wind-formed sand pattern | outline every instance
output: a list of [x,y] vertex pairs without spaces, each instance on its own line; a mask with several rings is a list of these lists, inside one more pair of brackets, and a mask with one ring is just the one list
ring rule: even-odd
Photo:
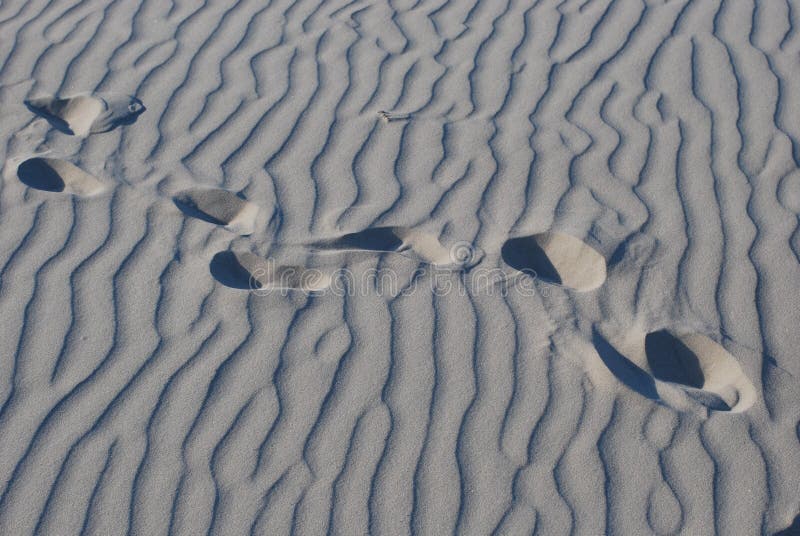
[[132,534],[587,534],[795,534],[800,524],[800,116],[800,4],[795,0],[379,0],[227,1],[5,0],[0,9],[0,535]]

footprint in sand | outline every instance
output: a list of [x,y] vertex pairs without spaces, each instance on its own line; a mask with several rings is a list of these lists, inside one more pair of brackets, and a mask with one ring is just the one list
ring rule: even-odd
[[600,357],[607,367],[623,384],[645,396],[679,410],[690,410],[698,404],[710,410],[736,413],[745,411],[753,405],[757,396],[755,388],[742,370],[735,358],[720,345],[706,336],[699,334],[675,334],[664,329],[647,334],[642,341],[638,336],[626,349],[624,354],[595,332],[595,347]]
[[232,232],[242,235],[250,235],[255,231],[260,210],[259,206],[230,191],[219,189],[191,188],[180,192],[173,197],[173,202],[186,215],[219,225]]
[[68,161],[57,159],[36,157],[24,161],[17,167],[17,175],[20,181],[29,187],[50,192],[64,192],[82,196],[89,196],[97,194],[105,190],[107,186],[98,179]]
[[470,244],[463,242],[458,242],[451,247],[445,247],[435,235],[407,227],[393,227],[377,227],[343,235],[337,238],[313,243],[312,247],[323,250],[344,251],[370,251],[398,253],[425,263],[439,267],[451,267],[465,270],[474,267],[483,257],[483,252]]
[[81,136],[109,131],[120,125],[130,124],[136,121],[137,117],[146,110],[144,106],[136,97],[117,95],[92,95],[86,94],[62,98],[51,96],[26,100],[25,103],[31,111],[47,119],[53,127],[67,134]]
[[558,232],[546,232],[537,234],[509,239],[503,244],[501,252],[503,260],[511,267],[521,272],[534,272],[537,278],[545,282],[557,284],[578,291],[589,291],[599,288],[606,279],[606,260],[600,253],[578,238]]
[[210,270],[213,277],[223,285],[237,289],[254,290],[299,290],[307,292],[321,291],[329,287],[333,281],[331,275],[324,273],[320,270],[291,265],[279,265],[249,252],[224,251],[216,254],[210,264]]

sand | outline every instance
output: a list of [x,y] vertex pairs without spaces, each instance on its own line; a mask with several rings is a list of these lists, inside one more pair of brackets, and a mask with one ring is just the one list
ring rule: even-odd
[[29,187],[39,190],[55,192],[64,192],[84,196],[96,195],[105,189],[103,182],[68,161],[51,158],[40,158],[36,157],[24,161],[17,167],[17,178]]
[[800,526],[800,68],[800,5],[794,0],[543,0],[213,1],[7,0],[0,10],[0,534],[386,534],[619,534],[754,535],[797,534]]
[[563,286],[570,289],[582,292],[591,291],[600,287],[606,279],[606,260],[600,253],[579,239],[570,235],[556,232],[547,232],[510,239],[503,244],[502,252],[504,261],[518,271],[539,280]]
[[134,122],[136,117],[145,111],[143,104],[138,99],[131,97],[88,95],[75,95],[67,97],[58,97],[50,96],[31,99],[24,101],[30,110],[45,118],[56,128],[67,134],[75,135],[84,137],[90,134],[106,132],[120,125]]
[[175,205],[188,216],[198,218],[213,224],[221,225],[228,230],[245,236],[254,233],[259,222],[260,207],[229,191],[221,189],[192,188],[177,193],[173,198]]

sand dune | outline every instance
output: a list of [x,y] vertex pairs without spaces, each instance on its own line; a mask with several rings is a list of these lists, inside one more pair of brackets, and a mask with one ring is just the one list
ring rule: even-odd
[[0,535],[326,534],[765,535],[796,534],[800,512],[800,120],[800,4],[795,0],[368,0],[179,0],[3,0],[0,5],[0,325]]

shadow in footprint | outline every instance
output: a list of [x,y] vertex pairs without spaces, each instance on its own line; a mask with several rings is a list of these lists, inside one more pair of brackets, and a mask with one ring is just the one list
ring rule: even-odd
[[224,226],[228,223],[211,215],[190,204],[185,203],[178,199],[173,199],[173,202],[180,211],[186,216],[216,225]]
[[800,536],[800,514],[794,520],[792,524],[787,528],[775,533],[773,536]]
[[88,94],[62,98],[52,96],[30,99],[24,102],[30,111],[44,118],[56,129],[66,134],[84,136],[91,134],[107,132],[119,126],[132,124],[146,109],[140,100],[132,96],[111,94],[95,95]]
[[71,135],[75,135],[75,134],[67,121],[48,109],[49,108],[43,100],[39,99],[27,100],[23,102],[30,112],[43,118],[50,124],[50,126],[65,134]]
[[20,164],[17,171],[17,175],[21,182],[30,187],[35,189],[52,192],[62,192],[65,188],[65,183],[61,176],[49,165],[46,160],[39,158],[32,158]]
[[680,384],[699,389],[703,387],[705,380],[698,356],[676,337],[665,330],[648,333],[645,339],[645,348],[648,364],[655,378],[662,381]]
[[257,289],[261,287],[260,283],[252,278],[249,270],[242,265],[236,255],[230,251],[224,251],[216,254],[212,259],[210,263],[210,272],[215,279],[225,286],[237,289],[246,290]]
[[394,227],[376,227],[357,232],[346,234],[325,244],[325,247],[332,249],[353,249],[375,251],[399,251],[403,245],[403,239],[399,237]]
[[431,265],[466,271],[478,264],[483,257],[482,250],[465,242],[458,242],[450,247],[443,246],[437,236],[419,229],[397,226],[385,226],[372,228],[313,243],[312,247],[319,250],[340,251],[364,251],[394,253]]
[[96,177],[86,172],[68,161],[50,158],[32,158],[20,164],[16,172],[21,182],[32,188],[50,192],[64,192],[80,196],[91,196],[106,190],[106,185]]
[[652,376],[620,353],[601,335],[595,330],[593,333],[593,342],[598,354],[609,370],[613,373],[616,378],[629,388],[650,399],[657,400],[660,398],[656,388],[655,382]]
[[210,270],[214,278],[224,285],[233,288],[247,290],[297,290],[305,292],[313,292],[325,290],[332,284],[332,276],[317,269],[311,269],[297,265],[276,264],[271,260],[262,258],[249,252],[224,251],[215,255],[210,264]]
[[557,270],[550,260],[545,252],[538,243],[535,235],[510,239],[503,244],[501,252],[504,261],[511,267],[523,272],[534,272],[537,277],[544,281],[558,284],[562,284],[562,280]]
[[193,188],[179,192],[173,197],[173,201],[177,208],[187,216],[217,225],[224,226],[227,230],[244,235],[252,234],[257,229],[257,221],[260,211],[259,206],[245,199],[241,195],[224,189]]
[[755,388],[732,355],[720,345],[705,335],[695,334],[676,335],[666,330],[660,330],[646,334],[642,341],[641,354],[632,349],[639,356],[634,361],[623,355],[596,332],[594,336],[595,347],[609,370],[625,385],[650,399],[656,400],[679,411],[693,411],[700,406],[712,411],[737,413],[745,411],[755,403],[757,396]]
[[535,277],[545,282],[559,285],[580,292],[592,291],[600,287],[606,279],[606,261],[602,254],[582,240],[574,236],[553,231],[513,238],[506,241],[501,249],[502,258],[508,266],[522,272],[535,272]]

